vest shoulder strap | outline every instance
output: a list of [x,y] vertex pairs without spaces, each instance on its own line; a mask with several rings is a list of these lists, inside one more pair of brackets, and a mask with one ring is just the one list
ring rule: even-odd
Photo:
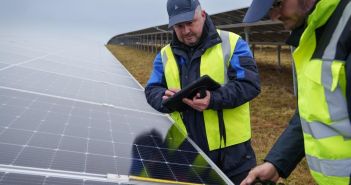
[[222,41],[221,46],[222,44],[222,50],[224,58],[225,66],[229,66],[229,61],[231,58],[235,49],[236,45],[237,42],[240,37],[240,36],[234,33],[217,29],[217,31],[219,34]]

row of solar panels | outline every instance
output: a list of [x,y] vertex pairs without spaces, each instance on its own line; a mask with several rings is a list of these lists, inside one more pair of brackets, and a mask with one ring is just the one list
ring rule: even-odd
[[[289,34],[289,31],[284,28],[281,22],[277,21],[270,21],[268,17],[263,18],[263,20],[256,23],[241,23],[244,17],[247,10],[247,8],[241,8],[243,9],[234,10],[211,15],[210,16],[213,22],[218,28],[236,33],[240,35],[244,38],[249,40],[250,43],[257,44],[280,45],[284,45],[285,41]],[[121,39],[130,39],[136,41],[140,41],[140,37],[144,42],[147,40],[154,43],[160,43],[160,40],[166,40],[166,32],[170,33],[169,40],[171,37],[171,33],[172,33],[169,29],[167,24],[163,25],[160,25],[147,28],[130,32],[117,35],[110,39],[109,43],[115,44],[119,44]]]
[[11,34],[0,36],[0,184],[110,184],[121,183],[145,184],[145,180],[152,184],[157,183],[221,184],[226,184],[230,183],[216,167],[210,163],[202,153],[173,126],[169,118],[153,110],[146,102],[142,88],[127,71],[102,44],[80,40],[48,37],[39,39],[29,36]]

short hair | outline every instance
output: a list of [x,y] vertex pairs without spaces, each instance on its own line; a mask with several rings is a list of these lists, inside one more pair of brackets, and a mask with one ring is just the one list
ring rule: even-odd
[[195,14],[201,14],[202,12],[202,10],[201,5],[198,5],[195,10]]

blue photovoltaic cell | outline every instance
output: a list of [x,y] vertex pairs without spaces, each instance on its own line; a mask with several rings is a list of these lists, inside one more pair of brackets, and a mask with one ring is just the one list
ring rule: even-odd
[[[1,72],[0,75],[0,84],[7,87],[12,88],[48,94],[56,96],[60,96],[66,98],[71,98],[99,103],[111,103],[112,105],[143,110],[152,111],[145,101],[145,97],[140,87],[135,85],[122,87],[117,85],[124,85],[122,84],[118,84],[114,86],[97,81],[93,81],[81,78],[73,78],[69,76],[62,76],[57,74],[49,73],[42,71],[34,71],[28,68],[14,67]],[[127,97],[120,96],[116,96],[116,94],[125,94]],[[42,83],[41,79],[47,79]]]
[[17,156],[24,147],[17,145],[13,145],[0,143],[0,163],[8,165],[13,164],[13,163]]
[[8,64],[0,63],[0,69],[5,67],[9,65]]
[[82,153],[86,153],[87,151],[87,145],[88,141],[84,138],[75,137],[65,136],[61,138],[61,142],[59,146],[58,147],[60,150],[69,151],[77,152]]
[[[167,119],[157,119],[157,116],[144,113],[137,113],[141,116],[135,117],[127,111],[81,103],[71,103],[53,98],[50,101],[48,97],[42,99],[37,96],[22,98],[14,98],[10,95],[9,90],[1,90],[9,93],[1,93],[7,102],[12,101],[11,106],[6,104],[1,105],[1,109],[7,109],[14,110],[10,118],[11,122],[6,123],[0,134],[0,140],[6,152],[2,149],[4,164],[20,166],[59,170],[74,171],[96,174],[119,173],[126,173],[137,176],[142,171],[148,171],[147,177],[158,178],[172,180],[178,180],[177,173],[168,163],[180,164],[177,168],[184,167],[189,168],[193,156],[199,155],[184,139],[185,150],[169,150],[164,144],[163,138],[165,134],[157,131],[167,131],[160,129],[167,125]],[[26,108],[24,110],[16,106],[16,99]],[[25,119],[32,121],[27,126],[25,123]],[[129,162],[129,169],[124,169]],[[177,153],[178,161],[173,153]],[[201,180],[195,177],[196,182]],[[67,110],[61,112],[57,110]],[[94,120],[92,115],[96,116]],[[196,174],[195,170],[191,171]],[[142,127],[137,129],[134,127]]]
[[163,157],[165,158],[165,160],[171,163],[182,164],[187,164],[189,163],[185,156],[184,152],[176,150],[166,149],[160,149],[161,152]]
[[14,64],[31,59],[28,57],[22,56],[14,53],[10,53],[5,51],[0,51],[0,63],[7,64]]
[[200,173],[195,171],[193,167],[175,164],[169,164],[170,168],[174,173],[176,178],[180,181],[186,182],[190,182],[202,184],[205,182],[208,183],[208,182],[203,180],[201,176],[198,174],[204,173],[204,172],[209,170],[211,168],[205,168],[205,170],[201,172]]
[[34,175],[17,174],[13,173],[3,174],[5,173],[0,173],[0,184],[3,185],[114,185],[117,183],[108,182],[104,182],[92,181],[90,180],[86,181],[78,179],[61,178],[55,177],[49,177]]
[[112,174],[117,174],[117,170],[116,161],[114,157],[108,156],[99,155],[89,154],[87,157],[86,172],[90,173],[105,174],[111,173]]
[[77,171],[81,172],[86,171],[86,164],[85,166],[86,160],[85,155],[81,153],[69,151],[58,151],[52,163],[51,168],[53,169],[71,171]]
[[68,179],[53,177],[48,177],[50,178],[45,178],[44,184],[42,185],[84,185],[84,181],[82,180],[72,179]]
[[104,182],[90,181],[85,181],[84,185],[116,185],[116,183],[108,182]]
[[[160,114],[154,110],[147,104],[142,87],[134,80],[120,63],[102,46],[70,42],[64,45],[61,40],[56,42],[40,40],[29,41],[24,39],[23,42],[0,42],[0,68],[0,164],[4,173],[0,173],[0,184],[38,184],[42,185],[57,184],[107,185],[112,183],[106,180],[97,180],[85,179],[83,175],[104,177],[108,174],[116,174],[174,181],[207,184],[227,184],[213,167],[203,158],[201,154],[172,124],[168,117]],[[75,173],[75,179],[62,175],[55,175],[55,173]],[[22,174],[13,173],[13,169],[22,170]],[[149,183],[135,181],[136,185]],[[52,173],[45,175],[46,171]]]
[[155,162],[144,161],[143,163],[146,169],[147,169],[148,175],[149,177],[153,177],[159,179],[164,179],[173,181],[177,181],[177,180],[170,168],[168,164],[160,162],[155,161]]
[[[22,67],[44,72],[55,74],[60,73],[58,74],[64,75],[68,77],[84,79],[99,82],[104,82],[110,85],[117,85],[115,86],[122,85],[128,87],[140,89],[141,87],[123,70],[121,70],[116,73],[107,72],[96,70],[93,68],[88,68],[84,66],[72,63],[68,63],[64,64],[59,62],[55,62],[53,58],[52,60],[40,60],[22,65]],[[76,75],[79,74],[79,76]],[[76,61],[71,61],[74,62]]]
[[0,181],[0,184],[3,185],[42,185],[44,181],[45,177],[43,176],[31,175],[17,174],[11,173],[7,173],[9,174],[5,174]]
[[[32,97],[32,101],[17,100],[27,103],[26,109],[11,109],[20,111],[14,111],[12,121],[2,128],[0,135],[1,153],[3,164],[58,170],[75,171],[96,174],[119,173],[140,176],[142,171],[148,170],[147,177],[158,178],[178,181],[184,171],[179,168],[190,168],[189,172],[197,175],[191,179],[195,182],[206,182],[201,177],[202,170],[196,170],[189,166],[196,158],[203,163],[193,164],[208,171],[212,169],[193,147],[185,139],[179,149],[168,149],[166,143],[173,139],[162,139],[166,134],[162,128],[168,124],[166,119],[154,119],[158,116],[140,112],[137,118],[127,111],[81,103],[70,103],[53,99],[51,105],[48,98],[43,99]],[[22,127],[22,118],[26,115],[37,114],[38,107],[46,107],[46,111],[42,111],[44,115],[40,119],[30,118],[36,122],[33,128]],[[0,92],[4,98],[16,103],[17,98],[9,98],[1,89]],[[62,110],[63,106],[70,110],[63,114],[52,110]],[[91,115],[99,116],[95,120],[106,120],[101,122],[93,121]],[[1,105],[2,110],[10,105]],[[81,117],[85,113],[89,113],[87,117]],[[94,134],[90,134],[96,130],[100,130]],[[31,106],[37,106],[33,110]],[[14,103],[11,107],[16,107]]]
[[114,147],[112,142],[109,142],[97,140],[89,140],[88,145],[88,152],[92,154],[99,154],[103,155],[114,156]]
[[9,129],[5,129],[5,127],[1,133],[0,137],[0,141],[3,143],[13,144],[20,145],[25,145],[30,138],[32,136],[33,132],[25,130]]
[[13,165],[19,166],[34,167],[38,168],[42,168],[46,169],[50,167],[51,161],[54,156],[55,151],[54,150],[38,148],[29,147],[25,147],[24,150],[19,153]]
[[59,135],[55,135],[50,133],[38,133],[33,136],[28,144],[31,146],[43,148],[57,149],[55,148],[57,147],[61,137]]

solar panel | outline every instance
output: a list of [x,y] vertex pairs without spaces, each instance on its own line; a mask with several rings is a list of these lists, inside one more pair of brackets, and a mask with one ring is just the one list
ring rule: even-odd
[[101,43],[62,35],[55,35],[45,31],[41,34],[31,35],[25,31],[17,34],[10,29],[5,33],[4,29],[0,35],[0,184],[38,184],[42,185],[61,184],[93,185],[128,184],[232,184],[223,174],[198,148],[192,141],[185,137],[172,123],[168,116],[159,113],[152,109],[147,103],[141,86]]

